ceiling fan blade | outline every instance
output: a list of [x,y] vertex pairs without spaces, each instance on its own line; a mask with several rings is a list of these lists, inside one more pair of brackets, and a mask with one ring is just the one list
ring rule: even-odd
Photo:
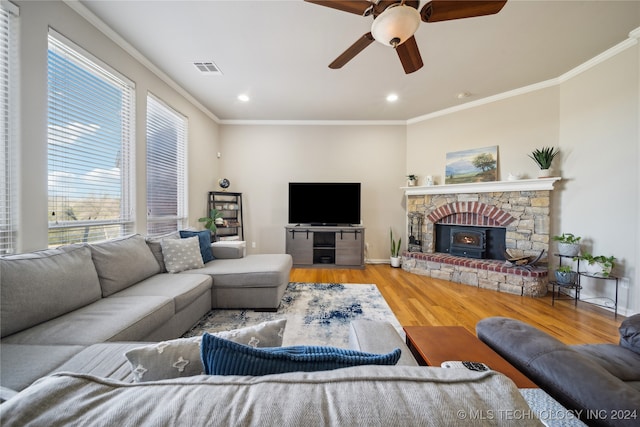
[[364,12],[370,8],[374,4],[366,0],[304,0],[307,2],[324,6],[347,12],[356,14],[360,15],[364,15]]
[[334,69],[339,69],[352,59],[359,53],[372,43],[374,39],[371,32],[365,34],[360,38],[344,52],[329,65],[329,68]]
[[397,46],[396,49],[397,53],[406,74],[412,73],[423,67],[423,62],[418,47],[415,36],[408,39],[402,44]]
[[507,2],[507,0],[437,0],[432,0],[423,6],[420,12],[422,21],[427,22],[434,22],[458,19],[495,14],[499,12]]

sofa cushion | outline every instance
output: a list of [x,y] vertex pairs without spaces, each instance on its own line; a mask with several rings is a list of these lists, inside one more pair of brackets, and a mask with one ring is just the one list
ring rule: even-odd
[[96,270],[92,261],[90,248],[85,245],[71,245],[59,248],[16,255],[0,257],[0,281],[1,315],[0,326],[3,337],[57,317],[98,300],[102,296]]
[[637,353],[640,354],[640,314],[636,314],[625,319],[621,324],[619,328],[620,338],[620,345]]
[[[199,375],[204,373],[204,367],[201,360],[201,353],[200,348],[202,336],[197,337],[177,339],[144,346],[129,350],[125,355],[130,363],[135,381],[140,382]],[[279,320],[264,322],[256,325],[230,331],[215,332],[216,336],[253,347],[281,347],[286,319]]]
[[611,344],[591,344],[589,345],[575,345],[570,347],[578,352],[590,358],[618,378],[624,381],[640,381],[640,355],[619,345]]
[[260,349],[240,344],[206,333],[202,336],[201,351],[201,356],[207,375],[263,375],[299,371],[306,372],[328,370],[361,365],[395,365],[400,357],[401,351],[397,348],[392,352],[381,355],[331,347],[311,346],[298,346]]
[[182,230],[179,232],[181,238],[198,237],[201,256],[204,264],[215,259],[214,258],[211,246],[211,231],[209,230],[196,231],[188,230]]
[[89,305],[28,329],[4,338],[3,343],[8,342],[14,344],[57,344],[86,345],[109,341],[142,341],[155,330],[171,319],[175,313],[173,299],[159,296],[131,296],[127,297],[113,297],[103,298]]
[[161,242],[163,255],[166,268],[168,273],[177,273],[188,270],[202,268],[204,265],[200,252],[199,241],[198,237],[191,237],[177,240],[166,239]]
[[133,235],[127,237],[110,240],[90,245],[92,256],[100,281],[104,298],[160,272],[160,266],[141,235]]
[[3,341],[1,345],[0,370],[0,384],[5,387],[15,390],[20,391],[28,386],[36,380],[50,373],[75,355],[81,352],[86,347],[79,345],[30,345],[10,344]]
[[[471,425],[511,425],[520,427],[541,425],[514,384],[505,376],[492,371],[478,373],[464,369],[451,369],[390,366],[361,366],[322,372],[301,372],[255,377],[217,376],[201,376],[132,384],[93,376],[63,373],[45,378],[33,386],[29,392],[15,397],[2,405],[3,421],[8,425],[136,425],[208,427],[221,426],[265,426],[294,427],[315,425],[322,426],[393,426],[430,425],[434,426]],[[490,421],[485,417],[496,417]]]
[[161,242],[165,239],[180,239],[180,234],[176,231],[161,235],[148,237],[147,236],[146,242],[160,266],[160,272],[165,273],[167,272],[162,251]]
[[117,293],[112,295],[113,298],[135,296],[161,296],[172,298],[175,304],[175,311],[178,312],[187,307],[203,294],[211,289],[212,283],[211,277],[207,275],[178,275],[165,273],[161,273],[150,277]]

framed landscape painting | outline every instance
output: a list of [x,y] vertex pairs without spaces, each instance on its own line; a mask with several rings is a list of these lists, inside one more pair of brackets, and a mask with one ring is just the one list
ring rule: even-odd
[[487,147],[448,153],[446,155],[445,184],[467,183],[497,181],[497,164],[498,146]]

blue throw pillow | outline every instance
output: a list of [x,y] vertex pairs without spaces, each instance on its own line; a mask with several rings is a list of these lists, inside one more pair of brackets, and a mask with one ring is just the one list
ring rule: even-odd
[[398,348],[387,354],[375,354],[333,347],[311,346],[304,346],[255,348],[240,344],[205,333],[201,345],[201,358],[207,375],[249,375],[254,376],[299,371],[306,372],[328,370],[360,365],[395,365],[400,357],[402,351]]
[[212,252],[211,247],[211,232],[208,230],[198,231],[182,230],[179,231],[181,238],[187,238],[197,236],[199,239],[200,252],[202,256],[203,261],[205,264],[215,259]]

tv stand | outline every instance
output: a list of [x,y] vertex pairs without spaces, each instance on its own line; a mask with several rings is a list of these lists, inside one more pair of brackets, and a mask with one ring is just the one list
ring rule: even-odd
[[294,267],[333,268],[364,268],[364,227],[358,226],[310,226],[297,225],[286,227],[286,252],[292,256]]

